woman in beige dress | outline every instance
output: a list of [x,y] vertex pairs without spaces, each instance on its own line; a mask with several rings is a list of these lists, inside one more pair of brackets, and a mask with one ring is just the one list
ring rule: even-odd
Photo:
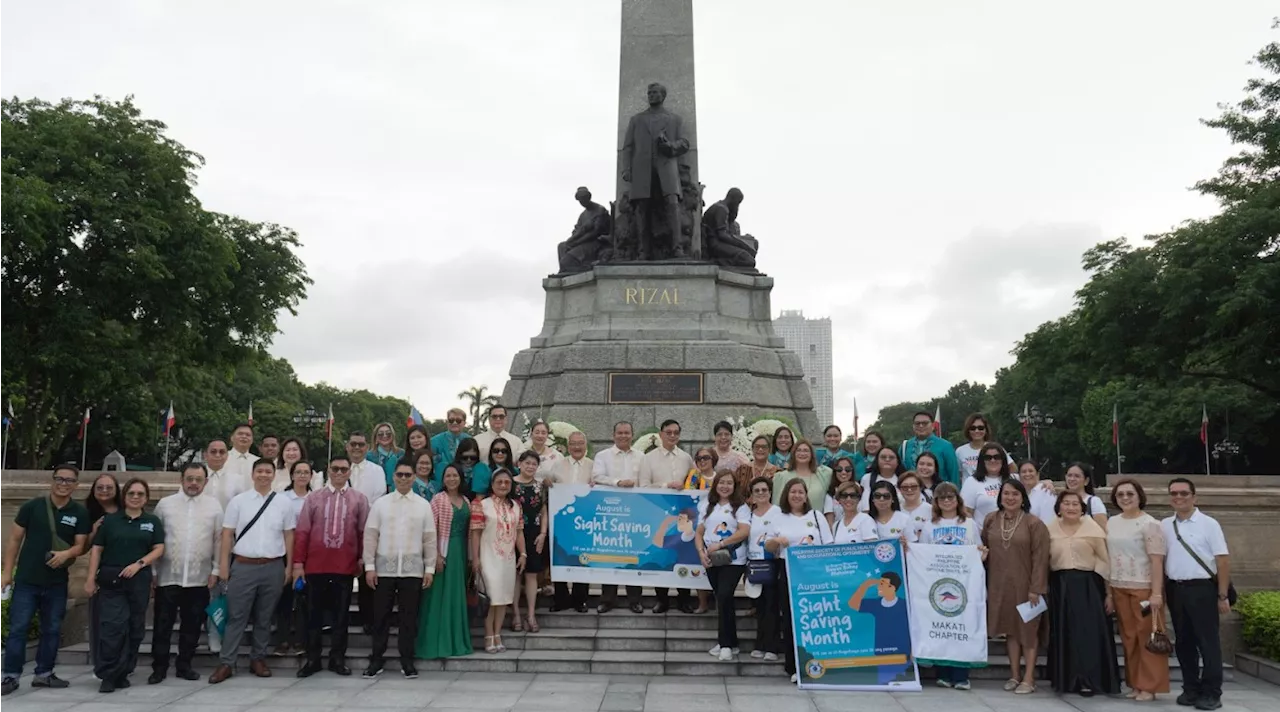
[[505,652],[500,633],[507,607],[513,602],[517,575],[523,573],[526,558],[523,531],[523,513],[519,505],[510,497],[513,486],[512,473],[504,468],[493,473],[490,484],[492,495],[472,505],[472,531],[480,533],[471,537],[471,558],[475,574],[480,579],[491,604],[485,622],[486,653]]
[[1029,498],[1025,488],[1017,479],[1006,479],[999,490],[999,510],[984,520],[981,537],[984,546],[988,547],[987,615],[989,636],[1006,635],[1012,676],[1004,683],[1004,690],[1028,695],[1036,690],[1035,677],[1041,617],[1024,623],[1015,606],[1027,602],[1036,604],[1048,593],[1049,535],[1046,526],[1037,518],[1029,514]]

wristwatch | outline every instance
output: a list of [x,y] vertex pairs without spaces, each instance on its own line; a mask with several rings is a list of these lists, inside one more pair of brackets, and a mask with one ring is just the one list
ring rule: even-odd
[[1226,601],[1229,599],[1228,595],[1218,595],[1218,600],[1222,601]]
[[140,559],[135,562],[140,568],[147,568],[147,563],[142,559]]

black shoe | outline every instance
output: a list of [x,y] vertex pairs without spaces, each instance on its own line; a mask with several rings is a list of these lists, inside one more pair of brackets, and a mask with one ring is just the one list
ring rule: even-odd
[[666,613],[669,609],[668,603],[664,602],[658,602],[652,609],[653,614],[661,614]]
[[549,612],[556,613],[562,611],[567,609],[558,604],[552,604],[549,608]]
[[121,676],[115,683],[116,689],[125,689],[131,687],[131,683],[126,676]]
[[363,671],[362,676],[366,678],[373,678],[379,675],[383,672],[384,664],[381,662],[370,662],[369,666]]
[[418,679],[418,672],[415,665],[412,661],[402,661],[401,666],[403,676],[407,679]]
[[1185,691],[1176,698],[1176,703],[1181,706],[1195,707],[1198,701],[1198,694]]
[[2,685],[0,688],[0,695],[7,695],[18,690],[20,686],[17,678],[4,678]]
[[575,610],[579,613],[588,613],[588,606],[584,603],[576,605]]
[[99,693],[113,693],[117,688],[114,682],[109,680],[103,680],[100,684],[99,689]]
[[606,613],[613,609],[616,605],[612,602],[601,602],[597,607],[597,613],[602,614]]
[[166,679],[166,673],[160,672],[154,672],[148,677],[147,682],[149,685],[153,685],[158,684],[162,682]]
[[47,676],[39,676],[32,678],[31,687],[42,687],[54,689],[64,689],[69,687],[69,682],[58,677],[52,673]]
[[677,605],[679,611],[688,614],[693,614],[695,611],[695,607],[692,603],[688,602],[680,603]]
[[311,662],[309,661],[296,671],[296,677],[301,678],[307,678],[319,672],[323,669],[319,662]]
[[193,681],[201,679],[201,674],[189,669],[187,670],[180,670],[175,673],[176,677],[184,680]]
[[639,614],[643,613],[643,607],[640,603],[636,602],[630,604],[629,607],[632,613]]
[[347,666],[344,662],[333,662],[331,661],[328,666],[328,670],[340,676],[350,676],[352,672],[351,668]]
[[1222,704],[1220,700],[1216,698],[1204,697],[1200,697],[1195,704],[1195,708],[1198,710],[1215,710],[1221,708]]

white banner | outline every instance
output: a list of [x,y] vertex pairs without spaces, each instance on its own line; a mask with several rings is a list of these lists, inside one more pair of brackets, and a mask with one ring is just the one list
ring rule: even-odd
[[910,544],[907,550],[912,650],[917,661],[924,665],[939,664],[963,667],[985,667],[988,661],[986,611],[986,581],[981,555],[976,546]]

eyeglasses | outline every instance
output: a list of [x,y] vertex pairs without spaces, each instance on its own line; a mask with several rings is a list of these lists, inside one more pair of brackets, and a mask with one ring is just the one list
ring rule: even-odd
[[508,417],[505,413],[503,414],[491,414],[490,417],[491,420],[504,420]]
[[1126,492],[1116,492],[1115,496],[1119,499],[1126,499],[1136,497],[1136,493],[1130,492],[1124,491]]
[[704,455],[699,455],[693,459],[698,462],[709,461],[712,459],[710,455]]
[[886,492],[880,492],[873,495],[872,498],[874,500],[892,500],[892,495]]
[[468,454],[460,457],[459,459],[464,462],[475,462],[478,460],[478,456],[472,454]]
[[347,445],[354,448],[367,448],[367,442],[351,442]]
[[841,473],[854,473],[854,468],[846,466],[842,466],[834,469],[834,472]]
[[986,431],[986,426],[984,425],[977,424],[969,427],[968,430],[971,431]]
[[930,421],[914,421],[913,426],[919,427],[932,425]]
[[1169,490],[1169,497],[1189,497],[1194,494],[1189,490]]
[[125,494],[126,497],[146,497],[147,493],[144,491],[138,491],[130,491]]
[[755,488],[751,490],[752,494],[763,494],[767,495],[770,494],[770,489],[763,487],[758,487],[760,488]]
[[350,467],[338,466],[331,466],[329,469],[331,473],[337,474],[346,473],[350,473]]
[[393,474],[396,479],[410,479],[414,477],[414,473],[397,472]]
[[461,424],[465,422],[463,419],[457,418],[451,418],[447,419],[447,424]]
[[1003,457],[997,453],[998,454],[985,454],[980,458],[984,461],[1005,461]]
[[853,499],[857,499],[857,494],[850,492],[843,492],[836,495],[836,499],[840,500]]
[[75,478],[61,477],[54,477],[53,479],[54,483],[61,485],[74,485],[79,481]]
[[680,436],[680,430],[673,430],[667,429],[669,430],[663,430],[661,434],[672,437]]
[[376,437],[382,437],[389,436],[391,435],[390,431],[382,430],[375,433]]
[[496,454],[510,454],[510,449],[493,448],[495,449],[491,449],[491,453]]
[[955,494],[942,494],[940,495],[936,495],[935,499],[939,501],[948,501],[957,499]]

